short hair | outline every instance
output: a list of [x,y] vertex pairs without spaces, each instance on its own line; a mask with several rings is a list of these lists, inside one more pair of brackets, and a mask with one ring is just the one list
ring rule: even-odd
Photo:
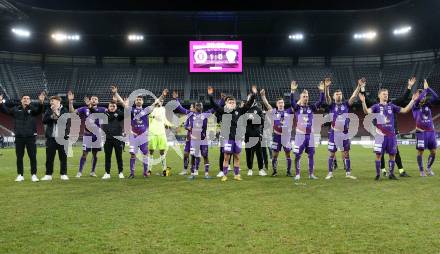
[[24,95],[23,96],[22,94],[21,99],[23,99],[23,97],[29,97],[30,99],[30,96],[26,94]]
[[141,95],[140,95],[135,98],[138,98],[143,99],[145,98]]
[[333,92],[336,93],[337,93],[341,92],[342,94],[342,90],[341,89],[337,89]]
[[388,92],[388,89],[383,88],[378,91],[378,95],[383,92]]
[[109,102],[109,106],[111,104],[115,104],[116,106],[117,102],[118,101],[112,100]]
[[276,101],[283,100],[284,101],[283,97],[278,97],[277,96]]
[[62,100],[60,96],[52,96],[48,99],[51,100],[57,100],[61,102]]
[[227,96],[225,99],[225,101],[231,100],[235,100],[235,97],[231,96]]
[[93,97],[96,97],[98,99],[100,98],[96,95],[92,95],[91,94],[90,99]]

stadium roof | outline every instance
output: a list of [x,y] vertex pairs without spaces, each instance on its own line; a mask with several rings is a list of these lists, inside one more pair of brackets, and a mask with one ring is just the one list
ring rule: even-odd
[[[96,1],[72,1],[0,0],[0,50],[72,55],[135,56],[187,56],[188,40],[226,40],[231,39],[244,40],[244,56],[315,56],[380,54],[396,52],[405,52],[440,48],[440,34],[436,32],[440,24],[440,1],[433,0],[375,1],[272,1],[268,2],[256,1],[236,1],[232,4],[225,0],[222,5],[215,6],[207,1]],[[66,45],[55,45],[49,35],[58,30],[72,31],[81,35],[81,42]],[[366,43],[353,40],[353,32],[374,29],[379,33],[375,42]],[[25,26],[32,30],[32,37],[26,41],[18,41],[10,34],[11,26]],[[411,25],[413,29],[407,38],[396,38],[391,31],[401,25]],[[128,43],[126,37],[130,31],[145,34],[145,41],[136,45]],[[288,39],[288,35],[296,32],[304,32],[304,41],[296,43]],[[3,8],[1,3],[7,3],[7,7]]]
[[220,2],[216,1],[197,0],[193,1],[171,0],[151,1],[125,0],[127,1],[115,0],[100,1],[68,0],[61,1],[57,0],[48,0],[44,1],[38,0],[16,0],[16,2],[35,7],[56,10],[73,10],[77,11],[81,10],[96,11],[116,10],[125,11],[180,11],[184,10],[189,11],[224,11],[255,10],[261,11],[270,10],[355,10],[372,9],[388,7],[405,2],[409,0],[380,0],[360,1],[346,0],[320,1],[298,0],[293,1],[275,0],[269,2],[265,1],[245,0],[236,1],[226,0]]

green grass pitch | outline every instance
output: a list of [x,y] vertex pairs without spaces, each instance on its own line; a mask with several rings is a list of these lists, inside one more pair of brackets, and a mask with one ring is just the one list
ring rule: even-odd
[[[243,181],[220,182],[218,178],[206,181],[201,177],[192,182],[177,174],[182,169],[182,160],[173,153],[167,154],[168,165],[172,167],[173,173],[171,177],[152,176],[149,180],[141,179],[141,163],[137,163],[137,180],[118,179],[114,169],[110,180],[102,180],[104,159],[101,151],[97,168],[98,178],[89,177],[91,159],[89,156],[82,179],[75,179],[80,153],[79,147],[75,151],[75,157],[68,160],[70,181],[62,182],[59,178],[59,168],[56,162],[53,182],[30,183],[29,163],[25,162],[25,182],[17,183],[13,181],[16,175],[14,149],[0,149],[0,253],[342,253],[439,253],[440,246],[440,176],[420,178],[417,171],[414,147],[400,146],[405,168],[412,177],[393,182],[383,178],[379,183],[374,181],[374,156],[371,149],[354,146],[351,153],[353,173],[359,180],[345,179],[343,169],[337,169],[335,179],[325,180],[327,160],[326,146],[319,146],[316,156],[316,173],[320,180],[307,180],[306,157],[303,157],[302,178],[296,185],[291,178],[284,177],[285,160],[279,159],[280,177],[247,177],[243,153],[241,166]],[[218,172],[218,150],[212,149],[210,153],[212,176]],[[38,149],[39,178],[44,176],[45,150]],[[128,173],[128,154],[124,154],[124,171]],[[152,173],[160,171],[157,165]],[[438,167],[438,161],[434,166],[434,172]]]

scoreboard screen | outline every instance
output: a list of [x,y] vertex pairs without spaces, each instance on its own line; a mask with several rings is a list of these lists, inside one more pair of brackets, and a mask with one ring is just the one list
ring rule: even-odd
[[242,72],[242,41],[190,41],[189,47],[190,61],[190,72]]

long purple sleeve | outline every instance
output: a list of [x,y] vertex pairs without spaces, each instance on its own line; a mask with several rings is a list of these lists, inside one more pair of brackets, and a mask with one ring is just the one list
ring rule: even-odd
[[428,91],[431,95],[431,98],[429,102],[432,104],[432,103],[436,102],[439,98],[438,94],[432,89],[433,88],[428,87]]
[[324,92],[320,92],[319,98],[317,102],[315,102],[315,105],[314,103],[315,110],[319,109],[320,107],[324,101]]
[[420,93],[414,104],[415,107],[418,107],[420,102],[421,101],[425,98],[427,94],[427,90],[426,89],[421,93]]
[[177,102],[177,106],[176,110],[181,113],[184,114],[188,115],[189,113],[190,115],[191,111],[186,109],[183,107],[182,106],[180,102],[181,101],[177,99],[176,102]]

